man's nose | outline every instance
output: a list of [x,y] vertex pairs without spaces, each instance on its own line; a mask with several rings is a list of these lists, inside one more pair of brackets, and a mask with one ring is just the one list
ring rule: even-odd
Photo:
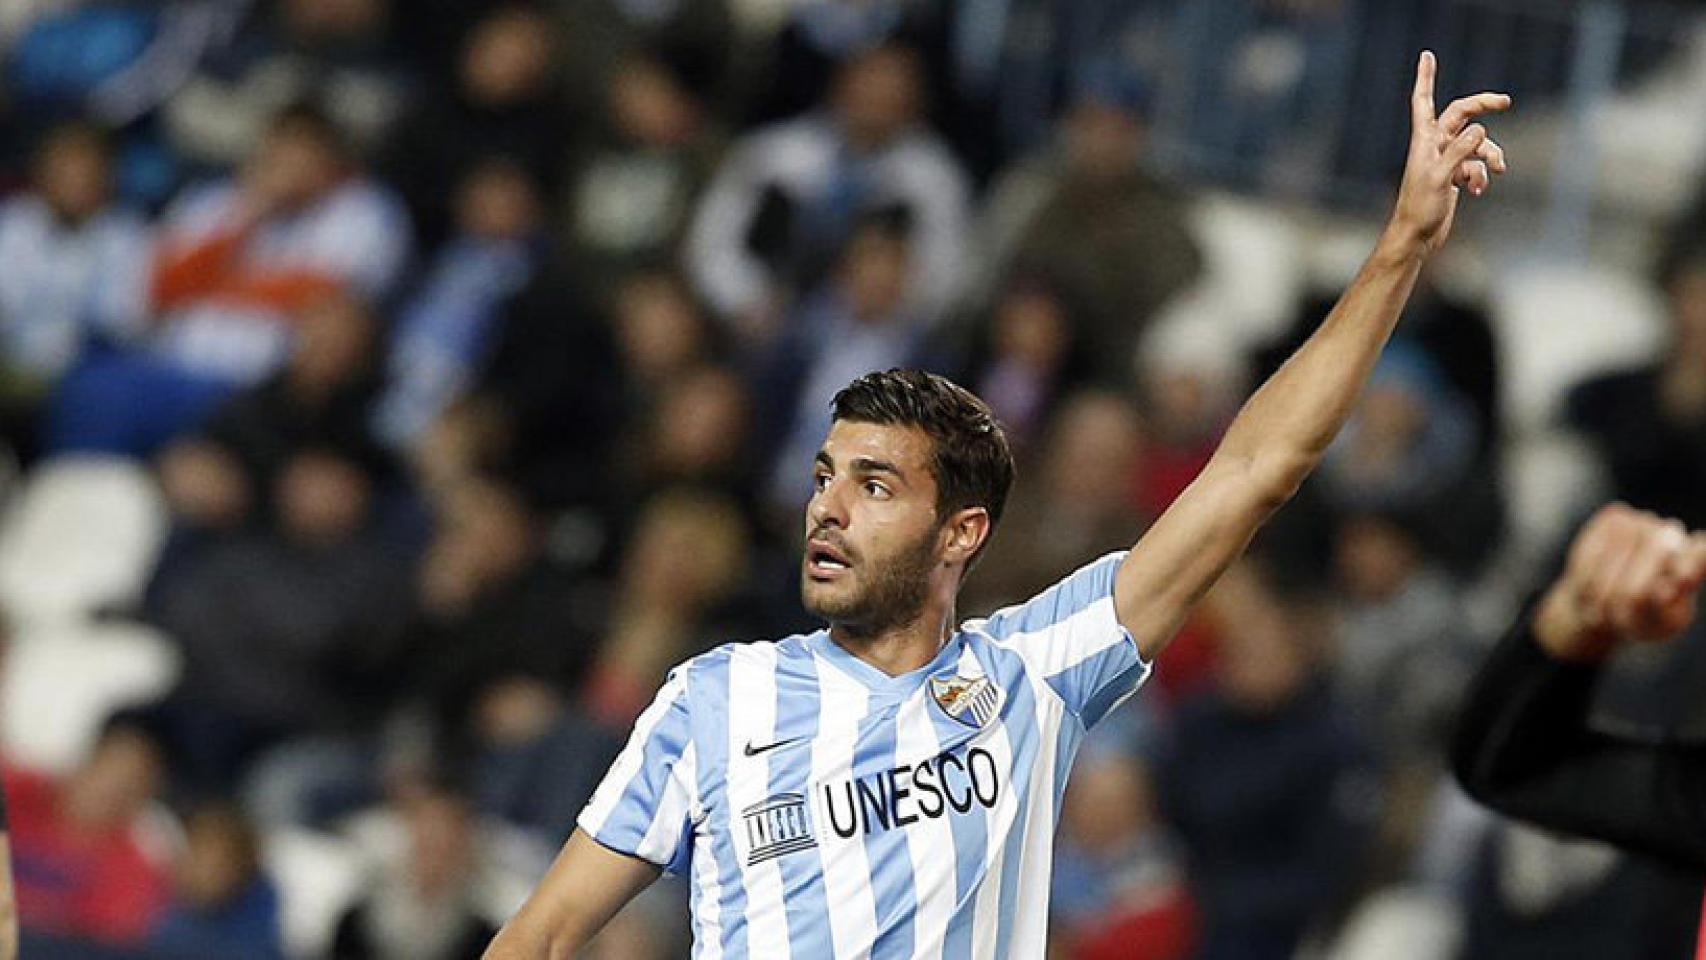
[[808,516],[814,528],[832,525],[844,529],[846,525],[845,505],[838,484],[833,481],[815,493],[808,505]]

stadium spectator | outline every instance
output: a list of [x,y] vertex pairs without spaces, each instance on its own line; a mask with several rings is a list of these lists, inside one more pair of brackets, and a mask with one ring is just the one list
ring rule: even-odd
[[408,253],[405,221],[386,191],[361,175],[333,122],[318,110],[301,104],[279,113],[237,180],[221,180],[187,190],[162,226],[151,278],[151,301],[155,316],[151,349],[84,365],[67,383],[56,405],[52,439],[60,447],[146,454],[197,424],[231,391],[263,381],[286,360],[295,337],[289,320],[313,302],[339,291],[376,301],[391,291]]
[[146,316],[150,230],[138,215],[112,202],[112,146],[106,133],[91,124],[72,122],[53,128],[38,146],[32,166],[32,189],[7,200],[0,209],[0,304],[0,434],[27,463],[39,449],[39,421],[52,389],[93,343],[123,344],[139,335]]
[[384,863],[362,899],[339,919],[330,956],[335,960],[477,960],[497,928],[477,907],[474,877],[478,859],[478,828],[465,795],[438,785],[399,802],[398,810],[407,832],[407,850],[402,863]]
[[616,735],[591,715],[581,704],[564,696],[557,688],[536,678],[513,676],[486,686],[475,705],[464,744],[472,800],[483,816],[528,830],[551,848],[563,843],[572,831],[574,819],[594,792],[602,766],[613,761],[621,745]]
[[708,648],[720,637],[742,632],[738,618],[731,619],[750,571],[750,535],[745,518],[731,501],[707,494],[678,490],[661,493],[642,511],[625,555],[597,661],[589,680],[586,701],[590,712],[611,729],[626,729],[650,701],[647,688],[672,665]]
[[406,593],[406,555],[374,529],[370,516],[370,481],[360,468],[335,455],[317,451],[298,454],[284,467],[275,485],[271,506],[278,528],[243,533],[206,544],[162,573],[153,588],[155,616],[184,649],[184,678],[156,712],[163,737],[173,753],[175,777],[192,798],[228,789],[258,752],[285,739],[358,728],[370,723],[395,695],[398,622]]
[[680,275],[666,269],[638,269],[623,276],[616,284],[609,315],[629,411],[624,421],[631,425],[642,422],[660,396],[677,378],[714,359],[722,351],[709,319]]
[[95,123],[113,133],[113,163],[116,191],[125,201],[153,210],[165,203],[185,172],[159,121],[163,107],[204,58],[231,40],[249,5],[210,0],[190,0],[171,4],[27,2],[9,5],[0,16],[29,20],[14,46],[6,48],[4,79],[9,126],[7,142],[0,145],[0,168],[10,173],[26,159],[20,152],[57,124],[78,118]]
[[1335,523],[1331,581],[1336,608],[1335,647],[1329,663],[1336,694],[1352,723],[1375,751],[1383,799],[1375,860],[1380,880],[1408,880],[1438,843],[1429,843],[1428,831],[1434,827],[1444,775],[1444,756],[1448,731],[1480,646],[1462,614],[1462,586],[1423,550],[1420,540],[1402,517],[1368,513],[1347,515]]
[[1158,815],[1148,769],[1135,755],[1105,746],[1094,746],[1081,753],[1062,808],[1062,835],[1051,893],[1051,920],[1059,926],[1050,939],[1058,946],[1062,960],[1188,960],[1195,943],[1197,918],[1179,852]]
[[748,513],[755,507],[753,486],[754,467],[747,421],[751,403],[745,384],[730,370],[709,364],[688,369],[661,390],[654,406],[645,419],[630,432],[635,451],[623,467],[626,479],[619,508],[629,514],[654,494],[675,486],[701,487],[731,497]]
[[516,488],[487,479],[463,483],[440,502],[435,533],[425,552],[415,584],[413,623],[410,629],[411,692],[431,704],[433,713],[452,734],[464,729],[483,688],[517,675],[533,678],[566,696],[578,686],[596,652],[595,637],[578,606],[578,580],[544,553],[543,530],[535,509]]
[[1502,518],[1502,503],[1489,475],[1490,465],[1479,456],[1480,442],[1474,409],[1453,387],[1430,355],[1406,340],[1399,340],[1382,358],[1353,417],[1325,460],[1317,487],[1332,513],[1379,511],[1404,516],[1421,537],[1426,552],[1455,571],[1472,571],[1488,555],[1489,530],[1497,530]]
[[385,388],[374,411],[376,434],[395,452],[412,450],[428,427],[471,388],[496,339],[504,305],[528,282],[546,254],[539,186],[523,168],[500,158],[489,158],[471,167],[457,188],[454,235],[436,252],[415,290],[399,308],[387,349]]
[[280,901],[278,889],[261,869],[259,843],[255,828],[233,805],[212,803],[199,808],[186,817],[185,846],[174,872],[174,897],[148,938],[151,955],[209,960],[284,960],[280,929]]
[[[1466,298],[1441,277],[1437,268],[1425,269],[1401,323],[1404,339],[1427,356],[1436,367],[1445,383],[1472,408],[1477,425],[1478,454],[1484,458],[1494,451],[1502,434],[1501,382],[1497,344],[1487,309],[1476,301]],[[1303,299],[1284,338],[1256,352],[1255,369],[1265,374],[1278,366],[1310,333],[1331,308],[1331,293],[1317,293]]]
[[851,59],[840,68],[833,95],[820,111],[753,131],[734,144],[702,201],[689,235],[686,259],[697,287],[715,309],[748,339],[773,339],[791,296],[815,288],[861,221],[878,210],[897,213],[911,223],[915,256],[906,277],[906,306],[924,320],[933,321],[959,296],[965,275],[968,184],[946,145],[920,121],[921,80],[916,54],[900,46],[882,46]]
[[611,737],[575,710],[574,695],[597,650],[593,614],[587,611],[589,592],[575,573],[546,555],[540,517],[515,488],[487,477],[457,481],[433,500],[433,531],[404,595],[386,597],[387,608],[399,619],[383,663],[391,681],[370,694],[364,723],[319,727],[281,743],[258,760],[249,782],[251,802],[260,816],[272,823],[325,824],[404,786],[432,778],[440,768],[476,771],[468,791],[482,812],[533,829],[552,840],[561,839],[599,774],[586,765],[613,752]]
[[1315,924],[1326,922],[1356,881],[1379,798],[1365,749],[1322,677],[1314,613],[1302,599],[1282,594],[1272,574],[1248,562],[1231,570],[1211,598],[1211,616],[1220,623],[1218,687],[1180,702],[1171,724],[1173,735],[1158,766],[1156,779],[1166,819],[1177,829],[1186,852],[1190,883],[1202,906],[1201,960],[1289,958]]
[[552,77],[560,41],[552,19],[535,4],[505,3],[492,6],[471,28],[463,40],[453,74],[443,88],[430,89],[398,127],[379,164],[383,174],[405,199],[422,249],[434,248],[450,234],[454,214],[445,185],[461,182],[472,167],[493,156],[505,158],[525,170],[553,202],[571,120]]
[[760,427],[777,452],[766,487],[767,504],[791,519],[808,490],[801,464],[810,462],[830,421],[830,401],[843,384],[862,373],[917,362],[927,347],[928,323],[908,299],[908,280],[920,266],[919,240],[912,224],[903,216],[885,213],[868,215],[855,226],[830,280],[798,303],[764,365],[756,398],[768,421]]
[[1140,408],[1144,413],[1146,432],[1144,456],[1133,478],[1133,497],[1141,510],[1156,516],[1175,500],[1206,463],[1247,389],[1246,361],[1218,316],[1204,321],[1153,326],[1140,345],[1138,375]]
[[1107,0],[1053,0],[1047,3],[1022,2],[987,5],[939,4],[923,28],[923,42],[933,66],[941,129],[984,185],[1014,161],[1044,146],[1054,137],[1062,109],[1070,105],[1075,77],[1088,63],[1117,61],[1135,77],[1163,82],[1178,53],[1177,12],[1172,5],[1154,0],[1111,2]]
[[131,721],[115,718],[107,723],[86,759],[64,778],[22,769],[7,769],[6,778],[15,887],[21,926],[27,933],[79,938],[120,947],[139,947],[165,910],[170,891],[166,860],[155,833],[152,844],[145,839],[144,813],[162,784],[163,766],[158,745]]
[[1192,137],[1208,155],[1225,158],[1248,154],[1262,160],[1239,171],[1254,180],[1286,187],[1306,177],[1308,168],[1333,161],[1316,147],[1324,140],[1315,132],[1331,119],[1322,107],[1324,91],[1342,91],[1354,56],[1355,7],[1341,0],[1210,0],[1181,10],[1170,36],[1165,69],[1181,72],[1203,108],[1192,113]]
[[748,125],[786,120],[812,109],[829,94],[841,69],[867,52],[884,44],[910,42],[921,26],[930,5],[910,4],[897,0],[834,0],[792,6],[764,47],[750,102],[739,120]]
[[1376,513],[1346,515],[1339,523],[1334,546],[1334,591],[1339,601],[1336,652],[1331,662],[1341,699],[1357,718],[1356,727],[1372,736],[1384,757],[1426,763],[1438,769],[1458,692],[1467,680],[1474,650],[1459,607],[1460,587],[1424,553],[1417,538],[1402,519]]
[[1200,269],[1200,253],[1185,221],[1178,188],[1163,184],[1143,168],[1145,89],[1127,70],[1108,61],[1084,65],[1077,76],[1072,109],[1061,121],[1059,145],[1011,168],[995,183],[980,232],[987,277],[1000,277],[1020,268],[1042,271],[1063,285],[1085,310],[1084,332],[1098,376],[1117,386],[1128,382],[1135,348],[1147,324],[1161,305],[1192,282]]
[[1657,282],[1670,303],[1670,340],[1655,362],[1630,370],[1609,373],[1579,385],[1569,397],[1567,415],[1571,425],[1587,437],[1610,472],[1613,495],[1637,507],[1679,519],[1693,529],[1706,528],[1706,246],[1685,232],[1674,239],[1658,271]]
[[383,477],[382,457],[366,425],[366,409],[373,395],[373,344],[376,320],[357,299],[331,293],[301,309],[295,321],[299,340],[284,370],[264,384],[236,396],[220,408],[196,435],[173,443],[158,459],[162,488],[177,520],[194,529],[232,529],[254,522],[271,523],[276,488],[291,463],[306,453],[331,454],[361,470],[366,485]]
[[1021,462],[1029,459],[1051,414],[1065,393],[1087,377],[1090,366],[1087,347],[1080,329],[1081,317],[1060,286],[1036,274],[1022,274],[1001,284],[987,323],[976,334],[976,340],[964,364],[966,381],[990,404],[1007,431],[1016,456]]
[[362,153],[382,145],[409,99],[413,79],[400,52],[391,44],[393,15],[411,12],[407,4],[394,11],[392,0],[281,0],[275,3],[250,5],[245,22],[209,50],[167,101],[163,116],[174,150],[196,170],[218,171],[240,164],[267,129],[274,115],[292,103],[311,102],[328,113]]
[[624,386],[609,324],[603,323],[575,285],[556,270],[537,270],[532,281],[505,306],[489,356],[463,400],[449,408],[427,432],[416,450],[416,472],[431,497],[463,480],[493,473],[513,480],[543,510],[579,510],[592,528],[603,527],[595,507],[610,498],[608,464],[621,430]]
[[1036,466],[1035,482],[1019,487],[1007,508],[1002,535],[995,540],[963,594],[966,611],[982,614],[1034,595],[1059,579],[1079,558],[1099,556],[1122,548],[1122,540],[1146,525],[1146,519],[1131,503],[1127,484],[1142,454],[1142,427],[1135,410],[1122,396],[1090,390],[1064,400]]
[[642,265],[672,262],[688,226],[697,197],[712,173],[718,146],[716,132],[698,91],[664,61],[636,54],[613,71],[594,133],[583,138],[570,162],[565,183],[560,232],[567,259],[590,292],[607,293],[612,279]]
[[367,429],[366,404],[371,394],[373,320],[354,299],[333,296],[305,311],[299,346],[283,374],[222,408],[199,437],[174,445],[160,460],[161,487],[186,533],[164,557],[150,589],[151,613],[183,647],[187,663],[181,684],[157,711],[179,777],[193,794],[227,788],[252,756],[285,737],[340,731],[380,715],[393,693],[395,651],[407,598],[407,546],[386,530],[374,505],[389,474]]
[[727,116],[739,107],[736,97],[747,70],[739,61],[745,51],[737,33],[734,12],[741,0],[681,0],[669,3],[635,2],[631,0],[554,0],[549,6],[562,24],[564,76],[569,101],[582,113],[599,109],[599,93],[620,84],[619,74],[637,58],[666,65],[675,82],[704,104]]

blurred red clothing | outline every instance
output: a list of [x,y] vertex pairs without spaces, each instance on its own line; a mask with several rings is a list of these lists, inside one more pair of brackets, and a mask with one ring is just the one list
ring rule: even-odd
[[1195,444],[1174,444],[1157,441],[1146,447],[1140,467],[1131,477],[1132,502],[1147,516],[1159,517],[1200,473],[1212,456],[1218,444],[1217,436],[1204,439]]
[[1067,957],[1071,960],[1183,960],[1193,952],[1198,918],[1194,905],[1183,888],[1179,887],[1156,897],[1145,897],[1100,916],[1095,921],[1082,923],[1068,933]]
[[60,784],[44,774],[9,769],[5,774],[15,891],[21,926],[29,930],[83,937],[115,945],[133,945],[143,941],[169,900],[170,886],[164,866],[153,861],[136,841],[130,825],[90,832],[62,812]]

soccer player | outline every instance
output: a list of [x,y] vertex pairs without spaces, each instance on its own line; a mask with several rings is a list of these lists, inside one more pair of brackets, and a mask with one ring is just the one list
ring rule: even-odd
[[1434,110],[1435,59],[1424,52],[1413,85],[1411,142],[1396,207],[1371,257],[1318,330],[1248,401],[1203,472],[1131,550],[1097,559],[1022,605],[955,627],[955,594],[998,522],[1014,468],[1001,430],[982,401],[943,378],[908,370],[871,374],[852,382],[833,402],[833,423],[814,461],[815,490],[806,509],[801,598],[829,628],[774,642],[729,644],[674,668],[578,821],[578,828],[539,887],[494,940],[487,958],[569,958],[628,900],[666,869],[690,876],[695,958],[1034,958],[1044,956],[1053,835],[1066,773],[1085,731],[1137,690],[1176,630],[1270,514],[1293,494],[1347,418],[1426,260],[1447,239],[1461,190],[1480,195],[1505,168],[1503,153],[1474,118],[1509,106],[1504,94],[1480,93]]

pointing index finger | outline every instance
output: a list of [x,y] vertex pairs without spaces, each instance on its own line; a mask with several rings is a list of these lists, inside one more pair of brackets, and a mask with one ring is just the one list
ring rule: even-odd
[[1412,98],[1413,125],[1418,128],[1435,120],[1434,89],[1437,63],[1433,53],[1424,49],[1419,59]]

